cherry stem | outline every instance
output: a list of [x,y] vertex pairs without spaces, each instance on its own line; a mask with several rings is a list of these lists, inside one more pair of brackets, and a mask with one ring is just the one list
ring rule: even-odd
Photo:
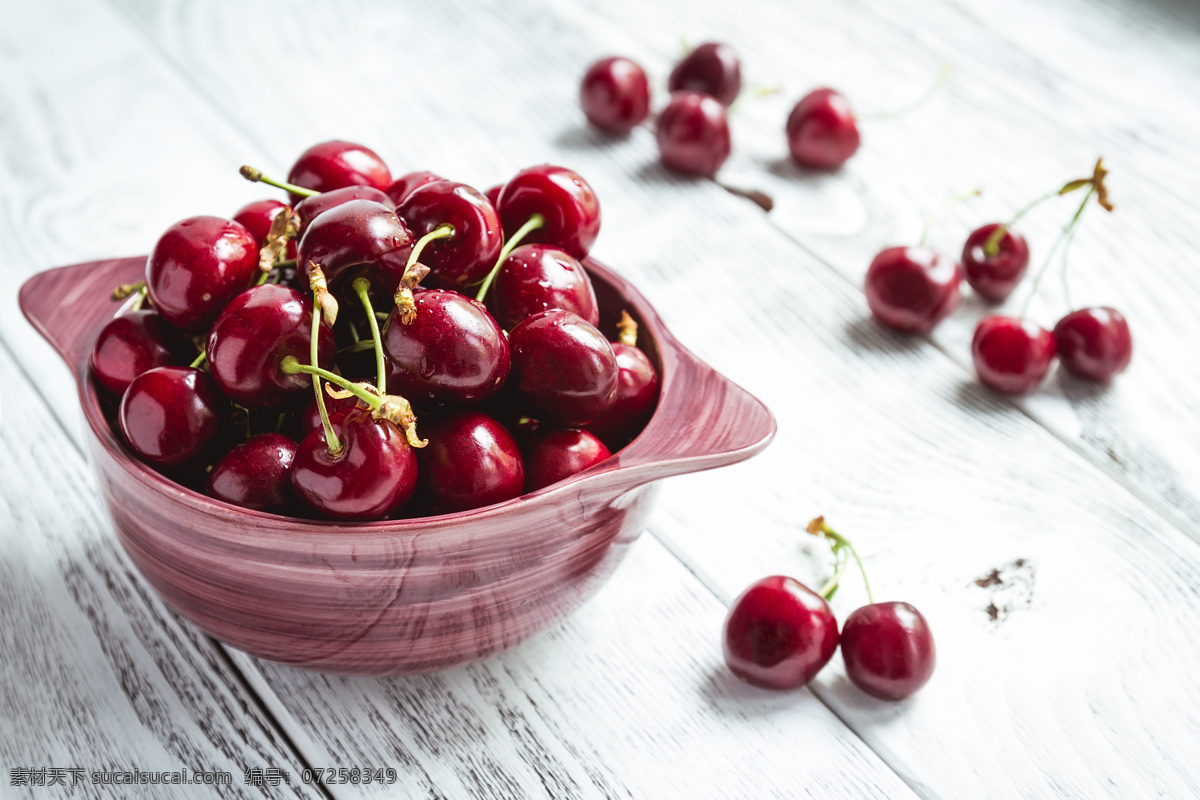
[[525,224],[521,226],[504,245],[495,265],[482,282],[475,299],[479,302],[484,302],[491,285],[504,262],[510,254],[530,232],[542,228],[545,224],[545,217],[539,213],[534,213]]
[[141,292],[146,290],[146,285],[144,281],[118,285],[112,292],[109,299],[114,302],[124,300],[136,293]]
[[752,189],[744,189],[726,184],[714,177],[712,179],[715,184],[730,194],[734,196],[749,200],[757,205],[765,212],[771,212],[774,206],[774,201],[771,196],[761,191]]
[[936,95],[946,83],[956,67],[952,64],[947,62],[941,69],[935,79],[921,96],[908,104],[897,109],[881,112],[876,112],[858,115],[859,121],[886,121],[900,118],[918,109],[924,105]]
[[207,361],[206,350],[202,349],[201,350],[197,357],[190,363],[189,367],[195,369],[200,369]]
[[431,231],[420,238],[415,244],[406,264],[405,272],[408,272],[417,263],[422,252],[430,242],[451,237],[455,234],[455,228],[449,223],[443,223]]
[[362,388],[343,377],[322,368],[300,363],[294,356],[284,356],[280,363],[280,369],[286,374],[297,374],[301,373],[321,378],[343,389],[369,405],[374,410],[378,410],[382,404],[383,398]]
[[365,310],[372,338],[371,342],[375,351],[377,374],[377,386],[381,395],[386,393],[386,371],[383,348],[378,323],[369,295],[370,282],[366,278],[358,277],[352,283],[352,287],[358,296]]
[[958,203],[981,194],[981,190],[976,189],[954,196],[945,202],[931,214],[927,218],[924,225],[921,236],[918,242],[918,246],[924,245],[933,227],[944,214],[950,208]]
[[1053,260],[1053,257],[1064,240],[1071,239],[1085,209],[1096,190],[1094,186],[1090,186],[1082,202],[1071,220],[1056,239],[1042,266],[1032,282],[1029,294],[1022,306],[1020,315],[1021,319],[1026,316],[1036,295],[1041,282]]
[[135,293],[135,297],[130,306],[130,311],[136,312],[140,310],[144,304],[148,294],[148,289],[144,283],[139,290]]
[[1047,200],[1061,194],[1061,190],[1054,190],[1038,198],[1021,209],[1007,222],[1000,225],[989,236],[984,245],[984,251],[987,256],[995,256],[999,251],[999,244],[1010,228],[1018,222],[1022,217]]
[[264,175],[259,169],[244,164],[238,171],[249,182],[259,182],[305,197],[317,196],[320,192],[273,179]]
[[[321,419],[327,445],[328,452],[335,457],[341,453],[342,446],[332,426],[324,400],[324,394],[319,377],[314,375],[312,379],[318,412]],[[320,304],[314,301],[310,340],[310,358],[312,369],[318,369],[318,339],[321,316]],[[289,359],[300,367],[298,360],[289,355],[282,360],[281,370],[291,375],[286,366]]]
[[374,342],[370,340],[360,340],[337,351],[339,355],[346,354],[352,354],[366,351],[374,348]]
[[873,604],[873,599],[868,579],[862,562],[852,544],[829,526],[822,516],[812,520],[806,528],[809,533],[822,536],[828,540],[836,559],[835,573],[818,592],[827,600],[831,600],[838,588],[840,579],[848,560],[845,555],[846,551],[853,557],[858,566],[864,582],[869,604]]

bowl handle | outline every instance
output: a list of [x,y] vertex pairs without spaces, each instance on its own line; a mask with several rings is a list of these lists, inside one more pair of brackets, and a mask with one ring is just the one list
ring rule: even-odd
[[54,269],[37,274],[23,284],[19,293],[19,304],[27,319],[55,349],[79,378],[85,374],[87,361],[93,341],[100,327],[120,309],[120,303],[97,302],[96,297],[107,298],[118,285],[140,280],[144,272],[145,256],[85,263]]

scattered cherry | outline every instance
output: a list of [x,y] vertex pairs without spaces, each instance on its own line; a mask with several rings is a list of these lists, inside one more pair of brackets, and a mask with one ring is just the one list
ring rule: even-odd
[[552,308],[559,308],[574,312],[593,325],[599,323],[599,310],[591,280],[579,261],[561,249],[550,245],[532,244],[517,247],[510,252],[497,273],[490,291],[489,304],[497,320],[503,328],[510,329],[531,315]]
[[512,360],[512,379],[517,390],[528,399],[543,421],[564,426],[582,426],[605,414],[615,402],[618,374],[618,367],[611,345],[596,328],[576,314],[560,309],[550,309],[529,317],[513,328],[509,335]]
[[[382,191],[387,189],[392,182],[390,171],[381,158],[373,151],[361,145],[345,141],[334,140],[316,144],[301,154],[289,172],[287,183],[318,192],[326,192],[344,187],[360,185],[371,186]],[[301,195],[292,192],[291,199],[293,206],[302,199]]]
[[866,297],[871,311],[878,321],[893,328],[909,331],[928,332],[957,307],[960,300],[961,269],[957,262],[923,246],[886,248],[875,257],[868,269],[865,282]]
[[430,183],[446,180],[442,177],[429,171],[414,171],[394,180],[386,189],[386,193],[395,207],[399,207],[410,194],[417,189]]
[[1056,353],[1055,336],[1032,321],[1002,316],[991,316],[983,319],[977,326],[971,345],[972,356],[976,371],[981,381],[992,389],[1011,394],[1025,394],[1037,387],[1048,372]]
[[242,225],[233,221],[211,216],[199,216],[183,220],[173,225],[160,237],[147,261],[145,279],[149,298],[163,319],[191,334],[204,332],[230,300],[249,286],[253,278],[259,274],[258,245],[253,235]]
[[519,448],[509,432],[497,421],[475,409],[461,409],[438,421],[427,432],[430,444],[419,452],[421,491],[434,513],[448,513],[482,507],[517,497],[524,491],[524,467]]
[[847,675],[853,683],[865,692],[880,699],[897,700],[907,698],[923,687],[931,677],[936,663],[936,650],[929,626],[922,614],[910,604],[903,602],[883,602],[858,608],[845,619],[841,634],[841,649]]
[[[1000,302],[1006,299],[1014,290],[1026,271],[1029,263],[1029,248],[1025,239],[1006,225],[991,223],[976,229],[968,237],[963,247],[962,264],[966,281],[981,296],[993,302]],[[999,233],[1001,227],[1006,229]]]
[[742,87],[740,62],[735,52],[727,45],[711,42],[702,44],[692,50],[675,66],[668,79],[668,91],[690,91],[702,93],[714,97],[722,106],[729,107],[738,96]]
[[285,511],[293,503],[289,471],[297,451],[297,444],[286,436],[276,433],[265,433],[256,435],[237,445],[218,462],[209,474],[207,494],[224,502],[259,511],[278,512]]
[[1132,354],[1132,339],[1127,321],[1121,313],[1110,307],[1089,307],[1074,311],[1059,320],[1054,329],[1054,337],[1063,367],[1077,376],[1105,384],[1128,367]]
[[650,88],[645,72],[637,63],[625,57],[609,57],[596,62],[586,72],[580,88],[580,102],[585,115],[589,122],[599,128],[616,133],[627,133],[645,120],[650,111]]
[[819,88],[804,96],[793,108],[786,123],[786,133],[790,155],[795,162],[805,167],[829,170],[841,167],[860,147],[860,135],[854,113],[845,97],[833,89]]
[[664,165],[673,170],[708,177],[714,176],[729,156],[731,149],[730,131],[724,107],[710,95],[688,91],[673,92],[670,100],[658,117],[656,134],[660,157]]
[[185,364],[193,357],[195,349],[178,330],[165,321],[158,313],[152,310],[138,310],[115,317],[102,328],[91,351],[89,365],[100,386],[113,395],[120,397],[135,378],[148,370],[162,366]]
[[541,165],[522,170],[502,188],[496,207],[506,237],[510,239],[536,215],[543,217],[543,225],[526,233],[524,243],[540,242],[556,245],[580,260],[586,257],[600,230],[601,218],[599,202],[591,186],[578,174],[566,168],[550,165]]
[[146,462],[162,467],[177,467],[199,458],[215,440],[227,411],[227,403],[208,374],[195,368],[163,365],[135,377],[123,395],[119,410],[118,422],[121,433],[129,447]]
[[543,428],[533,433],[524,449],[526,490],[532,492],[563,480],[607,459],[611,454],[607,447],[592,433],[578,428]]

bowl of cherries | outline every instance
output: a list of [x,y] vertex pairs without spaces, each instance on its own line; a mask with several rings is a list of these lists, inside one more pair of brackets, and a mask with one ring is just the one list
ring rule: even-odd
[[49,270],[30,279],[19,292],[22,311],[63,357],[77,379],[93,467],[120,541],[136,566],[171,608],[212,636],[253,655],[309,669],[343,674],[388,675],[437,670],[490,657],[564,618],[604,582],[646,525],[661,478],[732,464],[760,452],[774,436],[775,421],[764,405],[680,346],[640,291],[588,255],[600,227],[600,205],[588,182],[569,169],[545,165],[524,170],[489,193],[422,171],[396,178],[369,148],[337,140],[310,147],[281,182],[246,166],[242,176],[283,189],[287,197],[248,204],[230,219],[199,215],[171,225],[146,257],[107,260]]

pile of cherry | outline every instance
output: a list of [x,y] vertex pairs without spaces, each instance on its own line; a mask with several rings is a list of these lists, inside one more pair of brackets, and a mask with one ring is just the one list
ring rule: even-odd
[[237,506],[292,516],[368,520],[450,513],[499,503],[557,482],[604,460],[638,434],[656,405],[660,378],[649,358],[636,346],[637,324],[623,311],[612,342],[601,331],[596,294],[582,262],[600,231],[600,207],[591,186],[569,169],[548,165],[529,168],[487,193],[422,171],[395,179],[378,155],[361,145],[333,140],[307,149],[281,183],[243,166],[242,175],[289,191],[289,203],[268,199],[249,204],[230,219],[202,215],[175,223],[160,237],[147,261],[144,282],[118,288],[113,299],[134,298],[98,335],[90,359],[92,375],[115,413],[115,426],[130,449],[169,478]]

